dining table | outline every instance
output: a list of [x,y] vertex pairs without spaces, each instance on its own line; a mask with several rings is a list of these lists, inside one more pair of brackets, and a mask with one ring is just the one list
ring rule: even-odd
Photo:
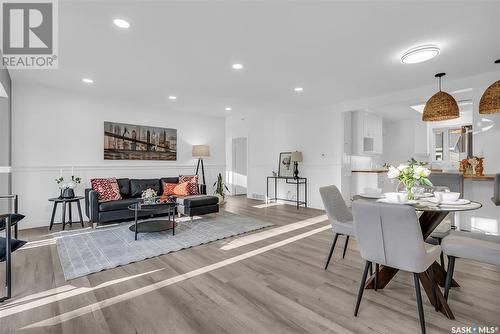
[[[434,230],[450,213],[476,210],[482,207],[481,203],[473,201],[469,201],[465,204],[443,204],[433,201],[429,198],[421,198],[406,204],[393,204],[396,205],[412,205],[419,214],[419,220],[424,241],[428,238]],[[377,289],[383,289],[395,276],[400,269],[379,265],[377,281]],[[440,289],[436,289],[437,308],[449,319],[455,319],[454,315]],[[439,286],[444,287],[446,275],[446,270],[441,264],[435,261],[431,266],[433,273],[433,279]],[[433,292],[433,286],[430,275],[426,272],[419,274],[420,280],[425,292],[429,299],[432,305],[434,305]],[[365,289],[375,289],[375,271],[366,282]],[[380,199],[361,197],[355,200],[381,201]],[[450,287],[460,287],[457,281],[453,280]]]

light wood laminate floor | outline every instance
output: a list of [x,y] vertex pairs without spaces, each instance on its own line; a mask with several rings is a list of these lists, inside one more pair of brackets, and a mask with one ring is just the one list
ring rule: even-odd
[[[363,264],[353,239],[350,243],[345,259],[340,259],[344,240],[340,238],[329,269],[325,271],[323,267],[333,236],[327,220],[257,240],[251,240],[236,247],[226,247],[243,235],[184,250],[65,282],[55,244],[51,243],[52,236],[45,227],[21,231],[20,238],[34,242],[49,239],[31,248],[18,251],[13,255],[13,300],[0,305],[0,333],[92,333],[334,333],[420,333],[412,276],[401,271],[383,291],[366,290],[357,319],[352,314]],[[450,320],[435,312],[424,295],[424,308],[428,333],[450,333],[453,326],[500,326],[500,268],[461,260],[457,260],[455,277],[462,287],[451,291],[449,303],[457,319]],[[252,207],[263,202],[239,197],[230,198],[224,210],[261,219],[276,224],[269,229],[324,215],[324,211],[281,205],[259,208]],[[61,228],[57,224],[52,231],[57,231]],[[0,274],[4,275],[3,265]]]

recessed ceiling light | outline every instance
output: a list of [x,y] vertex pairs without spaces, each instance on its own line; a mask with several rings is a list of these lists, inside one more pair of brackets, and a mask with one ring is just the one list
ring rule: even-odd
[[118,19],[118,18],[113,20],[114,25],[120,28],[126,29],[130,27],[130,23],[127,21],[123,19]]
[[227,111],[231,111],[233,109],[230,107],[225,107],[226,112]]
[[167,97],[171,100],[175,100],[178,98],[175,96],[171,95]]
[[304,90],[303,87],[295,87],[294,90],[296,92],[302,92]]
[[232,68],[236,70],[239,70],[243,68],[243,65],[239,63],[234,63],[233,65],[232,63]]
[[407,51],[401,58],[401,62],[407,64],[412,64],[424,62],[429,60],[439,55],[440,51],[439,47],[431,45],[426,45],[424,46],[420,46]]
[[94,83],[94,80],[90,78],[82,78],[82,82],[87,84],[91,84]]

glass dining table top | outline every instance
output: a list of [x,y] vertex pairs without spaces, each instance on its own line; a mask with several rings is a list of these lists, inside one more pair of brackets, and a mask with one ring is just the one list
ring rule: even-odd
[[[414,207],[418,211],[423,211],[446,212],[455,212],[475,210],[479,209],[483,206],[481,203],[474,201],[470,201],[465,204],[447,204],[437,203],[432,201],[427,198],[421,198],[406,204],[395,203],[383,202],[381,203],[392,205],[410,205]],[[381,201],[373,198],[362,197],[358,200],[362,200],[375,201],[379,202]]]

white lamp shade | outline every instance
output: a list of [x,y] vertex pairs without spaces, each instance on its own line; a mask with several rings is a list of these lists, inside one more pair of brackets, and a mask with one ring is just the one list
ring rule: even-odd
[[302,162],[303,160],[302,152],[294,151],[296,152],[292,152],[291,157],[291,161],[294,162]]
[[210,152],[209,147],[208,145],[193,145],[192,148],[192,156],[195,157],[208,157],[210,156]]

